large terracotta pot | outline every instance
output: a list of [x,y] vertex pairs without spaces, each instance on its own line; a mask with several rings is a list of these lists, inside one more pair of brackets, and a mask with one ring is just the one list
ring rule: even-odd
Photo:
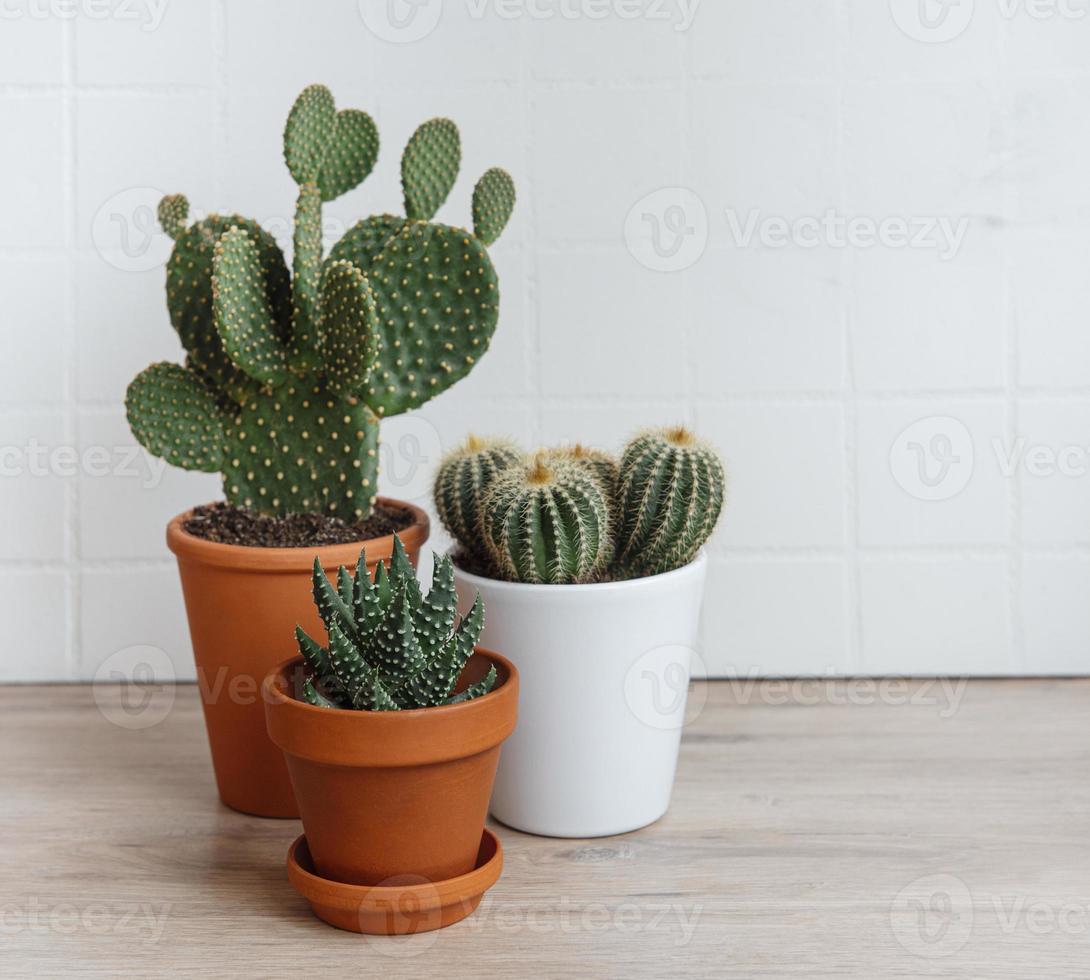
[[493,691],[472,701],[423,709],[386,712],[356,711],[312,706],[296,698],[302,675],[301,657],[283,664],[266,678],[262,691],[269,735],[283,751],[299,805],[306,841],[317,875],[334,883],[375,886],[406,877],[437,884],[470,872],[477,865],[501,744],[515,728],[518,702],[518,673],[506,658],[479,647],[464,669],[459,688],[480,680],[494,664],[498,677]]
[[[391,558],[393,535],[360,542],[311,548],[269,548],[233,546],[199,539],[183,531],[188,512],[173,519],[167,529],[167,544],[177,557],[216,779],[221,801],[231,808],[259,816],[288,818],[299,816],[283,756],[268,738],[260,692],[261,682],[273,667],[297,651],[293,628],[298,624],[315,636],[322,636],[322,624],[312,603],[311,577],[314,558],[317,554],[328,574],[343,564],[353,569],[362,548],[366,548],[369,568],[373,571],[379,561]],[[404,508],[413,514],[413,523],[398,534],[414,565],[429,534],[429,520],[424,510],[404,502],[380,497],[378,501]]]

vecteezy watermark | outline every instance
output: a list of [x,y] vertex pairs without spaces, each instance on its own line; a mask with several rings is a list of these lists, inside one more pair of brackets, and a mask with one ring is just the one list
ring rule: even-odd
[[430,495],[435,469],[443,451],[443,444],[437,428],[424,415],[412,412],[387,418],[382,421],[379,448],[380,485],[397,497],[410,501],[422,500]]
[[85,934],[95,936],[114,936],[126,938],[136,938],[149,942],[158,942],[162,935],[173,903],[127,902],[77,904],[72,902],[47,902],[36,896],[31,896],[23,900],[0,903],[0,935],[13,936],[25,933],[36,936]]
[[[909,38],[925,43],[942,43],[953,40],[963,34],[973,20],[977,0],[889,0],[890,12],[899,29]],[[1076,21],[1085,19],[1090,8],[1086,0],[984,0],[990,5],[993,1],[999,17],[1007,21],[1023,18],[1039,22],[1062,19]]]
[[686,187],[666,187],[655,191],[638,200],[627,214],[624,225],[624,238],[629,252],[642,265],[654,271],[673,272],[689,268],[701,258],[707,245],[709,229],[708,215],[704,203],[696,193]]
[[[525,19],[539,21],[562,20],[568,21],[637,20],[667,23],[677,32],[687,31],[691,27],[702,0],[446,0],[452,6],[456,4],[470,19],[480,21],[490,18],[505,21]],[[424,39],[432,33],[441,21],[445,0],[358,0],[360,15],[368,29],[382,40],[393,43],[410,43]]]
[[792,246],[806,249],[821,247],[866,250],[878,247],[899,250],[935,250],[942,261],[956,257],[963,243],[969,226],[969,217],[895,215],[878,218],[862,215],[843,215],[830,208],[820,215],[807,215],[790,218],[774,215],[764,215],[758,208],[751,209],[743,216],[733,208],[726,208],[726,216],[729,233],[734,245],[740,248],[751,247],[755,242],[765,248],[780,249]]
[[627,707],[640,722],[651,728],[667,731],[679,730],[694,721],[702,711],[707,699],[706,684],[691,689],[690,682],[693,675],[707,676],[706,666],[697,650],[683,644],[666,644],[649,649],[635,660],[627,670],[624,680],[624,696]]
[[131,444],[110,446],[92,445],[80,448],[70,445],[47,445],[32,437],[24,444],[0,445],[0,479],[26,477],[56,477],[67,479],[83,476],[94,478],[113,477],[138,480],[142,489],[154,489],[160,484],[167,465],[165,461],[149,455],[139,447]]
[[975,925],[993,922],[1003,936],[1008,937],[1023,933],[1036,937],[1055,935],[1082,937],[1090,935],[1090,900],[1085,896],[1064,901],[1038,899],[1030,895],[973,890],[962,878],[946,873],[926,875],[916,879],[899,891],[890,905],[890,925],[895,938],[906,951],[925,959],[937,959],[954,955],[962,950],[970,940]]
[[[978,455],[972,436],[963,421],[949,416],[929,416],[915,421],[900,432],[891,445],[889,456],[890,472],[900,487],[913,498],[925,501],[945,501],[957,496],[968,486],[977,467]],[[1031,479],[1067,478],[1082,479],[1090,476],[1090,443],[1052,445],[1032,442],[1020,435],[1012,439],[994,436],[984,444],[993,458],[996,471],[1005,479],[1012,479],[1022,474]]]
[[98,710],[106,720],[118,727],[129,730],[141,730],[153,727],[165,719],[171,712],[175,698],[175,673],[173,663],[164,650],[154,646],[141,644],[124,648],[115,652],[105,659],[96,671],[92,683],[92,693]]
[[974,472],[974,444],[969,430],[960,420],[947,416],[934,416],[918,420],[907,427],[898,435],[890,449],[889,458],[890,471],[897,483],[911,496],[923,501],[943,501],[955,497],[968,486]]
[[900,707],[935,708],[937,716],[944,720],[953,717],[961,706],[969,683],[967,678],[849,677],[832,676],[832,668],[827,674],[784,678],[767,678],[755,667],[743,672],[728,666],[724,672],[728,677],[716,683],[725,685],[732,693],[732,703],[741,706],[752,704],[775,706],[789,705],[811,707],[822,705],[859,707],[877,705]]
[[162,23],[170,0],[0,0],[0,20],[74,20],[78,18],[90,21],[103,21],[107,20],[138,23],[142,32],[155,32]]

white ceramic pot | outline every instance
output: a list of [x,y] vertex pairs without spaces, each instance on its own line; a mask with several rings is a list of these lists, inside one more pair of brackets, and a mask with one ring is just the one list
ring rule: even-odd
[[683,724],[692,653],[696,643],[707,561],[703,551],[690,565],[665,574],[621,582],[583,585],[534,585],[497,581],[455,570],[461,610],[467,611],[478,589],[486,605],[482,644],[503,654],[515,663],[521,675],[518,727],[503,746],[490,812],[502,823],[526,832],[557,837],[590,837],[620,834],[659,820],[669,806]]

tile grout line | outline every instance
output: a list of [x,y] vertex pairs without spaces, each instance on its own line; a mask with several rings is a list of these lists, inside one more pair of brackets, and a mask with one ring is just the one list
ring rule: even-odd
[[519,46],[520,52],[519,83],[521,88],[524,116],[527,121],[522,146],[527,186],[525,197],[527,254],[524,267],[526,279],[523,293],[528,321],[529,343],[524,344],[524,369],[534,407],[531,413],[531,444],[543,442],[545,407],[543,396],[542,345],[543,335],[539,289],[540,273],[539,229],[536,199],[534,191],[536,173],[532,150],[536,128],[537,84],[529,68],[529,55],[528,26],[524,17],[519,26]]
[[[66,213],[65,232],[65,250],[69,277],[64,289],[66,354],[64,388],[65,398],[63,431],[66,443],[77,446],[78,364],[78,291],[76,269],[78,250],[77,172],[78,152],[76,26],[74,21],[68,19],[61,26],[62,66],[61,94],[64,158],[64,185],[62,191]],[[81,626],[82,584],[79,526],[79,479],[66,480],[64,491],[65,551],[64,574],[66,604],[65,615],[65,661],[68,674],[74,680],[82,674]]]

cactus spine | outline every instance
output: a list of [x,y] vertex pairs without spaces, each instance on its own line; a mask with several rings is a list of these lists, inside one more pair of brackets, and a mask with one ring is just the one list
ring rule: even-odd
[[422,594],[413,568],[397,536],[389,570],[380,562],[372,581],[362,551],[353,577],[343,565],[333,586],[316,558],[313,573],[313,596],[327,633],[328,645],[322,646],[298,626],[295,633],[308,672],[303,688],[303,699],[316,706],[378,711],[423,708],[469,700],[489,692],[497,679],[494,666],[482,680],[455,695],[456,684],[482,630],[484,610],[479,594],[468,614],[456,625],[456,597],[451,559],[436,556],[433,584],[426,597]]
[[500,472],[521,461],[522,452],[508,441],[499,439],[482,439],[471,434],[463,445],[445,457],[440,465],[434,487],[434,498],[441,521],[459,541],[473,540],[481,520],[483,490],[490,484]]
[[603,569],[610,555],[609,507],[606,495],[597,479],[583,467],[559,462],[548,462],[540,455],[526,463],[503,470],[492,483],[482,501],[481,532],[493,563],[505,577],[527,583],[576,583],[590,581]]
[[486,248],[500,233],[513,204],[513,185],[503,171],[488,170],[474,193],[474,216],[481,235],[430,221],[455,182],[460,161],[458,128],[449,120],[431,120],[417,129],[401,160],[407,218],[381,214],[361,221],[323,259],[320,207],[358,185],[371,173],[378,155],[379,139],[372,117],[356,109],[337,111],[328,88],[311,85],[295,101],[284,130],[284,160],[298,187],[291,273],[274,239],[250,219],[215,214],[189,225],[189,203],[183,195],[169,195],[159,204],[159,222],[176,243],[167,268],[167,297],[171,320],[187,353],[186,367],[157,363],[138,376],[127,390],[126,407],[131,428],[143,447],[182,468],[221,472],[229,502],[266,513],[317,512],[361,520],[370,515],[377,490],[379,418],[418,407],[466,375],[486,351],[498,319],[498,281]]
[[669,428],[648,430],[637,435],[627,446],[621,460],[618,498],[623,520],[619,533],[618,561],[622,564],[631,564],[647,576],[679,567],[691,561],[717,523],[724,501],[725,477],[721,461],[715,451],[682,426]]

